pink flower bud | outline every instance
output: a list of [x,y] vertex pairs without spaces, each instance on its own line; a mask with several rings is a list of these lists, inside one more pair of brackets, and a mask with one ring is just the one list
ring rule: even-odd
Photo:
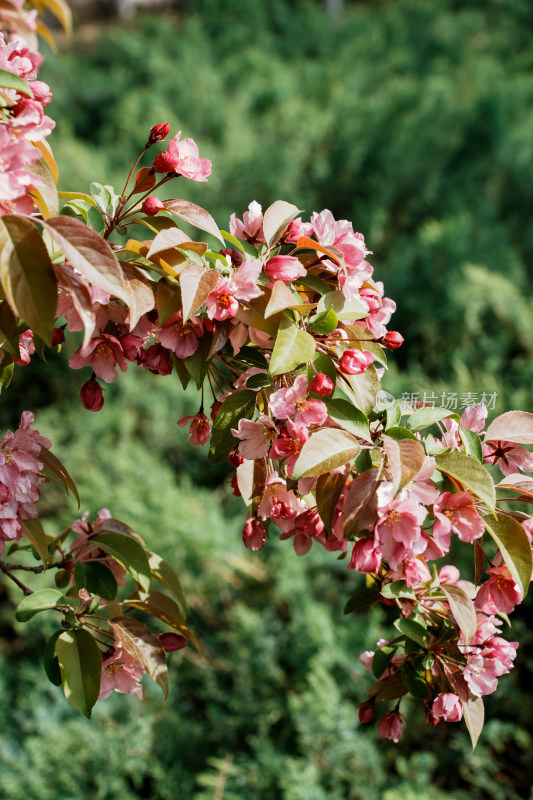
[[400,333],[396,331],[388,331],[386,335],[381,338],[381,343],[384,347],[392,350],[398,348],[402,345],[404,341],[404,337]]
[[142,207],[142,212],[149,216],[153,216],[157,215],[159,211],[164,210],[164,205],[158,198],[154,196],[150,196],[143,202]]
[[233,448],[230,452],[228,456],[228,460],[231,466],[235,468],[239,466],[244,462],[244,458],[239,455],[237,448]]
[[266,540],[266,531],[260,520],[255,517],[249,517],[244,525],[242,537],[245,547],[253,551],[257,551],[262,549]]
[[157,124],[151,128],[149,136],[148,144],[151,145],[157,142],[163,141],[168,135],[170,131],[170,123],[161,123]]
[[95,412],[101,410],[104,404],[104,401],[102,389],[98,382],[93,378],[82,385],[80,392],[81,401],[85,409]]
[[6,503],[10,498],[12,493],[8,486],[2,483],[0,483],[0,505]]
[[265,273],[271,281],[281,280],[287,282],[293,281],[299,277],[304,277],[306,274],[306,269],[296,257],[280,255],[273,257],[268,260],[264,268]]
[[364,373],[369,366],[373,363],[374,357],[370,352],[353,349],[348,349],[343,354],[340,360],[340,368],[343,373],[356,375]]
[[375,713],[374,700],[367,700],[360,705],[358,710],[358,714],[359,720],[362,724],[366,724],[372,721]]
[[237,475],[235,474],[232,478],[230,482],[230,484],[233,490],[232,494],[237,497],[238,497],[242,496],[240,490],[238,486]]
[[379,721],[377,729],[378,735],[382,738],[388,739],[397,743],[403,731],[405,720],[403,716],[397,711],[390,711]]
[[59,328],[54,328],[52,332],[52,345],[53,347],[61,345],[65,341],[64,326]]
[[461,720],[463,715],[461,703],[458,696],[452,693],[445,693],[438,696],[434,701],[432,707],[432,712],[435,717],[441,717],[448,722],[457,722]]
[[169,632],[156,635],[166,652],[174,652],[186,647],[188,643],[185,636]]
[[334,389],[334,383],[328,376],[321,372],[319,372],[312,380],[310,386],[310,391],[324,397],[330,395]]

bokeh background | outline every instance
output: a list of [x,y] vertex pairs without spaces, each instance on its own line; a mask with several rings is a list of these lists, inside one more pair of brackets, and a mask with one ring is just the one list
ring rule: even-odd
[[[265,207],[278,198],[289,200],[309,213],[327,208],[365,234],[375,272],[399,306],[393,324],[407,339],[395,356],[384,386],[392,393],[456,394],[459,401],[497,395],[493,415],[514,407],[533,411],[533,231],[530,221],[533,196],[533,4],[528,0],[209,0],[112,4],[77,1],[75,37],[47,56],[40,75],[55,91],[50,111],[58,126],[50,140],[61,169],[60,188],[86,190],[93,179],[120,188],[153,123],[164,122],[197,140],[202,154],[213,159],[213,174],[207,184],[182,183],[182,196],[207,207],[222,227],[254,198]],[[184,393],[175,376],[156,377],[132,368],[107,389],[104,409],[96,415],[82,410],[77,391],[87,376],[65,369],[75,342],[48,360],[19,370],[0,407],[0,422],[14,426],[23,408],[35,408],[38,428],[50,438],[79,485],[83,509],[111,508],[178,568],[191,604],[190,621],[204,645],[201,662],[188,652],[171,655],[172,689],[166,704],[155,685],[146,686],[144,703],[118,694],[96,707],[91,723],[73,711],[58,689],[46,683],[41,665],[44,637],[52,628],[42,615],[23,627],[12,622],[16,592],[0,585],[0,796],[14,800],[363,800],[512,800],[532,797],[533,634],[531,601],[516,613],[507,638],[521,640],[516,668],[487,703],[488,724],[474,754],[461,724],[427,729],[420,711],[406,703],[407,729],[398,746],[379,740],[371,727],[361,728],[356,711],[371,680],[357,657],[390,629],[385,609],[361,617],[341,615],[358,578],[318,547],[299,560],[288,543],[269,541],[262,553],[250,554],[241,545],[242,508],[230,491],[224,466],[207,467],[204,452],[191,447],[175,420],[198,409],[195,393]],[[40,501],[46,529],[53,533],[77,514],[73,502],[51,485]]]

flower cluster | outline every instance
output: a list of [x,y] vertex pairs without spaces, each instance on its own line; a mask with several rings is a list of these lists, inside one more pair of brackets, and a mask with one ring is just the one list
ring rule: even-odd
[[44,142],[55,126],[53,120],[44,113],[44,108],[51,101],[52,96],[48,85],[37,79],[37,73],[42,60],[40,54],[33,52],[19,39],[15,38],[8,42],[0,32],[0,68],[16,76],[26,83],[29,88],[28,94],[24,94],[16,89],[4,88],[0,90],[5,102],[2,112],[2,124],[0,128],[0,215],[17,213],[30,214],[34,211],[34,202],[29,193],[32,189],[41,185],[41,180],[30,170],[41,157],[41,150],[34,145],[39,142],[44,147]]
[[31,427],[35,416],[26,410],[22,415],[20,424],[15,432],[7,431],[0,441],[0,555],[2,554],[7,541],[18,540],[22,535],[22,521],[37,518],[37,511],[35,504],[40,495],[40,485],[45,479],[42,473],[43,465],[39,460],[43,448],[49,448],[52,443]]

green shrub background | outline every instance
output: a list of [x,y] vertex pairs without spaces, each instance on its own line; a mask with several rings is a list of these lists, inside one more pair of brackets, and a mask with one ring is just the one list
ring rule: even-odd
[[[365,234],[376,276],[399,305],[393,324],[406,338],[384,385],[390,392],[498,393],[497,413],[513,407],[533,411],[531,356],[533,337],[531,277],[533,242],[528,213],[533,195],[533,7],[528,0],[347,2],[338,21],[330,20],[320,2],[188,0],[166,14],[144,15],[125,27],[102,20],[79,26],[76,40],[47,58],[40,75],[55,91],[50,111],[58,123],[51,142],[62,173],[60,188],[86,190],[91,180],[113,183],[118,191],[152,124],[168,120],[214,161],[208,184],[177,183],[173,193],[208,207],[223,228],[232,210],[241,215],[252,198],[267,206],[279,197],[296,203],[308,213],[328,207]],[[165,704],[156,686],[147,686],[145,703],[118,694],[97,707],[90,723],[76,713],[56,688],[46,683],[41,666],[44,637],[54,625],[43,616],[22,627],[11,621],[16,592],[4,586],[0,626],[0,796],[14,800],[175,800],[443,800],[512,800],[530,797],[533,648],[530,602],[516,614],[507,638],[521,640],[517,667],[487,704],[488,724],[474,755],[462,725],[426,728],[421,710],[406,704],[409,725],[398,747],[378,739],[372,727],[359,727],[356,710],[370,682],[357,656],[389,631],[391,620],[384,609],[365,616],[341,616],[344,603],[359,579],[319,547],[299,560],[288,543],[271,540],[260,554],[248,554],[239,541],[244,512],[231,492],[225,467],[207,468],[204,451],[191,447],[175,420],[198,409],[194,391],[183,393],[175,375],[162,378],[132,368],[107,389],[105,407],[98,415],[83,411],[77,396],[85,375],[65,369],[72,342],[46,366],[38,362],[18,371],[0,409],[4,424],[13,426],[23,408],[37,408],[37,424],[76,478],[85,510],[108,506],[177,567],[191,602],[190,620],[205,650],[199,663],[192,653],[170,655],[173,688]],[[73,503],[56,487],[46,487],[41,504],[47,531],[58,530],[77,513]]]

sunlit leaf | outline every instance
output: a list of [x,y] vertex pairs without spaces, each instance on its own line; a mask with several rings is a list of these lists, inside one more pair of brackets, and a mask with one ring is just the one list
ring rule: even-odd
[[275,202],[265,211],[263,219],[263,230],[266,242],[269,248],[276,244],[281,237],[292,220],[296,218],[300,212],[298,208],[292,204],[281,200]]
[[484,523],[487,530],[494,540],[500,551],[505,564],[508,568],[522,595],[522,599],[526,596],[532,573],[532,550],[526,532],[520,523],[512,517],[502,512],[496,512],[496,519],[491,515],[484,516]]
[[328,428],[315,431],[304,444],[294,467],[293,478],[297,480],[303,477],[318,476],[344,465],[352,460],[360,450],[360,446],[350,434],[342,430]]
[[497,417],[489,426],[485,435],[485,441],[493,441],[498,440],[505,441],[509,441],[520,444],[533,444],[533,413],[516,410],[507,412]]
[[458,452],[451,452],[436,456],[436,465],[438,469],[454,478],[487,504],[489,508],[494,509],[496,500],[494,484],[488,470],[476,459]]
[[315,352],[315,340],[311,335],[300,329],[288,318],[283,316],[280,323],[269,367],[269,374],[274,376],[288,372],[292,370],[302,363],[306,363],[312,359]]
[[126,569],[143,589],[148,590],[151,580],[151,574],[148,560],[146,552],[140,543],[130,537],[115,533],[105,533],[96,537],[92,540],[95,545],[112,557]]

